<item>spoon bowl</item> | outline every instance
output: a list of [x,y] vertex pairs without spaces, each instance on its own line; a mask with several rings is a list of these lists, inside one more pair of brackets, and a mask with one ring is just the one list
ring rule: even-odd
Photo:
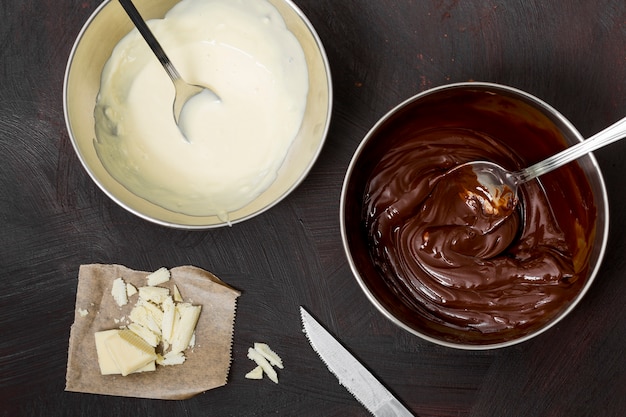
[[190,98],[202,92],[205,100],[216,101],[220,101],[220,98],[211,89],[186,82],[178,72],[165,52],[134,5],[131,0],[118,0],[137,29],[162,65],[173,83],[175,90],[175,96],[173,104],[173,113],[174,119],[182,134],[188,142],[189,139],[179,125],[180,116],[184,106]]
[[480,195],[483,207],[483,211],[488,211],[490,215],[502,218],[508,217],[513,211],[518,203],[517,190],[521,180],[517,175],[519,172],[512,172],[495,163],[487,161],[474,161],[458,165],[447,172],[443,180],[452,180],[466,185],[469,191],[476,195]]
[[518,171],[512,172],[495,163],[487,161],[474,161],[462,164],[452,168],[449,172],[469,178],[475,176],[477,182],[476,186],[481,188],[489,196],[488,200],[492,206],[504,208],[498,212],[504,217],[511,213],[518,201],[518,187],[522,184],[554,170],[566,164],[575,160],[588,153],[613,143],[626,137],[626,117],[611,125],[590,138],[566,149],[533,165]]

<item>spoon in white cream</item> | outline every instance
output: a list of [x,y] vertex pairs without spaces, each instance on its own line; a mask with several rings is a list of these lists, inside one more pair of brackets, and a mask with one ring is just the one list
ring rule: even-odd
[[[174,84],[175,90],[175,96],[173,104],[173,113],[176,124],[179,125],[180,116],[184,106],[190,98],[202,93],[204,100],[220,102],[220,98],[211,90],[205,87],[188,83],[182,78],[138,11],[131,0],[118,0],[133,23],[161,64]],[[189,141],[185,134],[179,127],[182,135]]]
[[571,162],[588,153],[610,144],[626,137],[626,117],[589,138],[533,165],[515,172],[510,171],[493,162],[483,161],[475,161],[462,164],[451,169],[446,175],[454,172],[454,176],[475,176],[478,182],[478,186],[483,187],[484,194],[490,195],[490,205],[496,209],[498,213],[504,217],[508,216],[518,203],[517,193],[518,187],[522,184]]

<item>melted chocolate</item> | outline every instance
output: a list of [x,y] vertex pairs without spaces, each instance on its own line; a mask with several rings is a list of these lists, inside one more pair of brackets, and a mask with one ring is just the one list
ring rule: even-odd
[[506,97],[467,92],[422,105],[382,128],[379,134],[387,139],[378,142],[377,157],[370,160],[371,175],[365,180],[361,225],[367,237],[370,261],[383,280],[382,284],[371,280],[375,288],[384,284],[401,305],[394,314],[448,340],[476,343],[504,341],[535,330],[560,313],[577,294],[587,277],[589,249],[587,243],[593,234],[595,210],[592,204],[580,204],[581,193],[588,202],[593,201],[589,185],[579,167],[573,165],[525,184],[519,190],[520,202],[509,216],[485,209],[485,194],[476,178],[449,169],[462,163],[477,160],[493,161],[513,170],[526,166],[564,147],[564,139],[548,119],[526,105]]

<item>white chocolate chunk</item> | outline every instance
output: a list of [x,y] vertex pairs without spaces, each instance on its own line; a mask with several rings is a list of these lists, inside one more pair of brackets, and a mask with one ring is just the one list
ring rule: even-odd
[[132,284],[130,283],[126,283],[126,287],[127,297],[129,298],[136,294],[138,291],[136,287]]
[[160,307],[150,302],[141,302],[137,304],[139,304],[144,307],[144,308],[152,317],[155,321],[161,330],[163,317],[163,312]]
[[133,372],[133,373],[146,372],[152,371],[156,371],[156,360],[154,360],[152,361],[143,367]]
[[163,313],[161,326],[162,330],[162,337],[164,341],[170,344],[172,340],[172,335],[174,327],[175,319],[180,318],[177,315],[176,307],[172,298],[173,297],[168,296],[162,304]]
[[90,312],[86,309],[78,308],[78,314],[82,317],[86,317],[89,313]]
[[282,360],[279,355],[274,352],[267,344],[263,343],[254,343],[254,349],[258,352],[270,362],[270,364],[279,368],[282,369],[284,368]]
[[137,304],[131,311],[129,315],[130,320],[135,323],[139,324],[149,329],[156,334],[161,334],[161,328],[154,318],[146,309],[143,305]]
[[177,286],[174,283],[173,288],[173,294],[174,292],[173,298],[175,302],[179,303],[184,301],[182,296]]
[[161,287],[145,286],[138,289],[140,299],[147,301],[151,301],[156,304],[161,304],[169,294],[169,289]]
[[256,366],[255,368],[246,374],[245,373],[245,378],[249,379],[253,379],[257,380],[262,379],[263,375],[263,368],[260,366]]
[[120,374],[120,372],[105,346],[104,340],[113,334],[118,332],[118,329],[114,329],[112,330],[108,330],[97,332],[95,334],[95,339],[97,355],[101,374],[103,375]]
[[169,352],[164,355],[157,355],[157,364],[165,366],[178,365],[183,364],[186,359],[185,355],[181,352]]
[[138,323],[133,322],[129,324],[127,328],[136,334],[148,343],[150,346],[155,347],[159,344],[161,337],[157,334],[156,334],[148,328]]
[[115,364],[120,373],[124,376],[142,369],[156,360],[156,354],[153,348],[142,339],[130,330],[118,330],[104,339],[104,345],[110,357]]
[[181,318],[174,325],[171,343],[171,351],[175,353],[177,352],[181,352],[188,347],[197,323],[201,310],[201,306],[195,306],[188,303],[181,303],[176,306]]
[[121,277],[114,280],[112,286],[111,293],[113,297],[116,302],[120,307],[126,305],[128,302],[126,284]]
[[161,284],[170,280],[170,272],[167,268],[163,267],[147,276],[147,286],[155,286]]
[[[95,334],[96,348],[100,370],[102,375],[122,374],[113,360],[104,342],[111,335],[118,332],[120,329],[114,329],[112,330],[108,330],[97,332]],[[136,372],[156,371],[155,361],[152,361],[145,366],[135,371]]]
[[257,351],[253,348],[249,348],[247,357],[255,362],[259,366],[262,368],[265,373],[274,383],[278,383],[278,377],[276,372],[274,369],[264,356]]

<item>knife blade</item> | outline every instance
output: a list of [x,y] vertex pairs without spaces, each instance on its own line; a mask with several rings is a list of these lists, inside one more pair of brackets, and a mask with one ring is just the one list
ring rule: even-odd
[[383,386],[356,358],[300,305],[301,318],[304,331],[311,345],[331,372],[335,375],[341,384],[371,413],[376,417],[414,417],[412,413],[399,402],[388,389]]

